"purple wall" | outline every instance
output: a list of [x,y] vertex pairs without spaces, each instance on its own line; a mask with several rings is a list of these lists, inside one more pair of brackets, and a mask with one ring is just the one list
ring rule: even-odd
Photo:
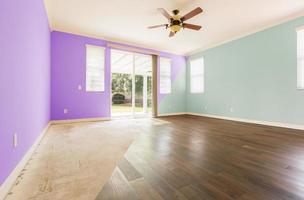
[[[52,46],[51,51],[51,61],[52,65],[51,74],[51,120],[87,118],[110,117],[110,50],[107,46],[107,41],[96,39],[61,32],[53,31],[51,35]],[[85,92],[85,67],[86,63],[85,58],[85,45],[88,44],[106,47],[105,81],[105,92]],[[185,57],[162,52],[155,51],[162,56],[172,58],[172,80],[174,80],[181,68],[186,66]],[[164,95],[159,95],[158,101],[160,102],[163,99]],[[63,111],[66,107],[68,109],[68,113],[64,114]],[[78,90],[78,85],[82,85],[82,91]]]
[[[0,65],[1,69],[0,78],[0,111],[0,185],[2,184],[26,153],[39,135],[46,126],[50,118],[54,120],[83,118],[106,117],[110,117],[110,49],[106,47],[106,65],[105,92],[99,93],[85,92],[85,44],[89,44],[102,46],[106,46],[107,41],[80,36],[59,32],[54,32],[50,33],[46,12],[42,0],[30,0],[26,1],[8,0],[1,0],[0,5],[0,25],[1,29],[0,46]],[[182,68],[185,67],[185,57],[162,52],[157,52],[162,56],[172,58],[172,80],[174,80]],[[13,148],[13,135],[15,132],[18,136],[18,144],[17,148]],[[158,101],[161,102],[165,95],[159,95]],[[70,111],[66,114],[62,113],[65,107]],[[78,91],[78,85],[82,86],[83,90]]]
[[[0,46],[0,65],[1,69],[0,78],[0,156],[0,185],[2,184],[25,154],[48,123],[50,114],[50,31],[44,5],[42,0],[0,0],[0,25],[1,29]],[[13,149],[13,134],[17,132],[19,145]]]

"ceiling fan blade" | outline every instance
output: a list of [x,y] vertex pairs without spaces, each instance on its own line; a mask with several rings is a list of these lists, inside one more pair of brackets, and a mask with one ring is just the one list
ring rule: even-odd
[[186,28],[196,30],[200,30],[202,27],[198,25],[191,24],[185,23],[183,23],[183,27]]
[[185,21],[203,12],[203,10],[199,7],[197,7],[197,8],[193,10],[187,14],[182,17],[181,18],[182,21]]
[[161,12],[162,15],[164,16],[169,20],[171,20],[172,17],[170,16],[166,10],[162,8],[158,8],[158,11]]
[[162,25],[149,26],[148,29],[158,28],[161,27],[165,26],[165,27],[169,25],[167,24],[160,24]]
[[171,31],[169,35],[169,37],[173,37],[175,34],[175,33]]

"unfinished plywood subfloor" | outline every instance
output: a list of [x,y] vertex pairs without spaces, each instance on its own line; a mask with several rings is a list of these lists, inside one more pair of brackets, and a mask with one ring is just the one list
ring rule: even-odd
[[39,146],[12,189],[6,200],[32,200],[41,199],[46,200],[50,199],[54,200],[69,199],[83,199],[87,200],[94,199],[112,173],[117,163],[123,156],[134,139],[137,135],[153,123],[152,119],[125,119],[123,120],[117,120],[101,122],[87,123],[78,123],[62,125],[52,125],[43,139]]

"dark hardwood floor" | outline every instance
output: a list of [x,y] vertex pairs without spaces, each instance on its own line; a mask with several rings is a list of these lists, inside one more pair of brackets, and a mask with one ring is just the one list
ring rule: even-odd
[[118,200],[134,200],[138,199],[153,200],[181,200],[212,199],[229,200],[233,199],[242,200],[297,200],[304,199],[304,131],[250,124],[207,118],[191,116],[159,117],[159,123],[151,124],[151,126],[142,132],[128,150],[124,157],[118,164],[111,177],[97,196],[97,200],[113,199]]

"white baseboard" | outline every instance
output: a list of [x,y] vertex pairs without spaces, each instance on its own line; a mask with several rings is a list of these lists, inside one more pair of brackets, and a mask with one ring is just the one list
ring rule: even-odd
[[213,118],[227,120],[235,121],[240,122],[256,124],[270,126],[280,127],[283,128],[287,128],[300,130],[304,130],[304,125],[289,124],[276,122],[263,121],[255,120],[246,119],[230,117],[221,116],[217,115],[204,114],[189,112],[187,113],[188,115],[199,116]]
[[49,128],[50,127],[50,123],[49,122],[45,128],[44,128],[42,132],[31,147],[26,153],[18,164],[15,168],[0,187],[0,200],[4,199],[11,189],[12,188],[21,172],[22,171],[34,152],[42,139]]
[[188,114],[185,112],[179,112],[175,113],[166,113],[158,114],[158,117],[172,116],[183,115]]
[[52,120],[49,122],[53,125],[58,124],[65,124],[74,123],[87,122],[91,122],[104,121],[111,120],[111,118],[107,117],[103,117],[105,118],[89,118],[75,119],[59,120]]

